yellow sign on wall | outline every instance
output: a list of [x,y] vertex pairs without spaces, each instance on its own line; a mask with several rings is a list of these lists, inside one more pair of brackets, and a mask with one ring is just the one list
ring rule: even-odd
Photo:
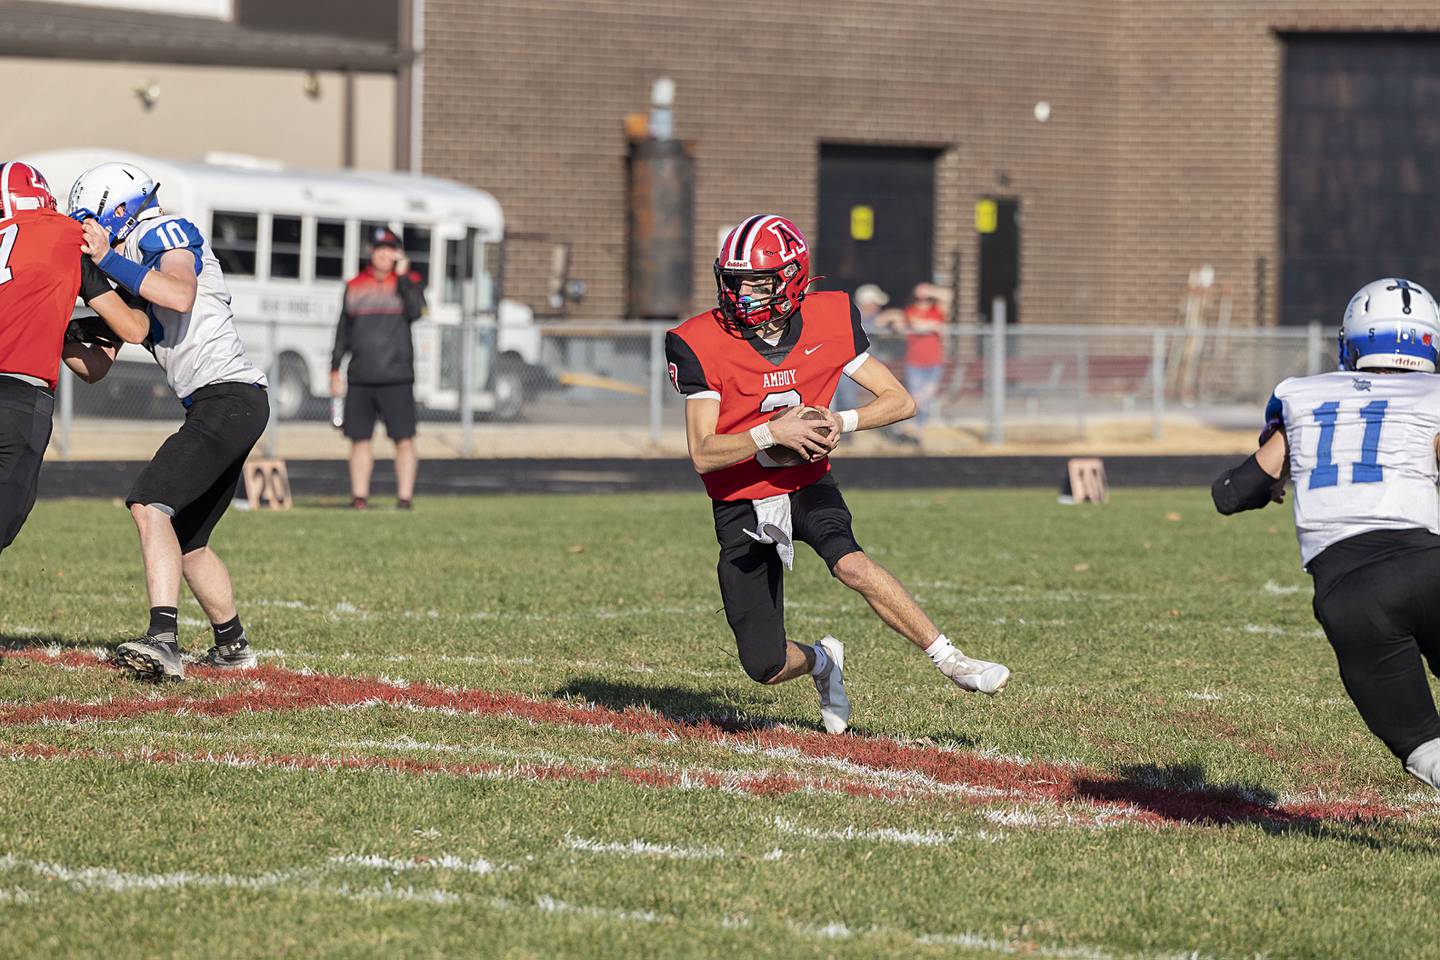
[[995,201],[987,199],[977,202],[975,209],[975,227],[977,232],[983,234],[995,233],[998,225],[998,208]]
[[851,208],[850,215],[850,231],[852,239],[859,241],[868,241],[874,238],[874,209],[865,205],[856,205]]

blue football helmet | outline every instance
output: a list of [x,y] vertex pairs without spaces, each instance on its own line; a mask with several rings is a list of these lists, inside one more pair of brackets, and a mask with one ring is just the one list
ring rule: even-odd
[[1344,314],[1338,340],[1340,368],[1345,370],[1394,369],[1408,371],[1434,373],[1437,369],[1437,348],[1440,344],[1440,311],[1433,296],[1423,287],[1401,278],[1387,278],[1368,283],[1351,298]]
[[94,167],[79,176],[69,192],[68,215],[78,220],[95,219],[107,230],[113,243],[123,241],[136,227],[143,213],[155,203],[159,184],[141,169],[129,163],[109,162]]

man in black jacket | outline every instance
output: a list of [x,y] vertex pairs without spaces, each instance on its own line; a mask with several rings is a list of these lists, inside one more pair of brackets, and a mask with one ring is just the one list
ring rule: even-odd
[[[410,325],[425,314],[423,279],[410,269],[399,235],[381,226],[371,235],[370,263],[347,283],[331,360],[331,395],[344,395],[343,433],[352,441],[350,469],[353,508],[366,510],[374,459],[372,437],[377,415],[384,420],[387,434],[396,445],[397,507],[410,509],[418,466],[414,440],[416,429],[416,407],[414,397],[414,356]],[[344,383],[339,369],[347,354],[351,358]]]

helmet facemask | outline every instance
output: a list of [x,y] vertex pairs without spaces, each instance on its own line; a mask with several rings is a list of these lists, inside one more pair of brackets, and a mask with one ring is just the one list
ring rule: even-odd
[[799,305],[788,286],[800,268],[794,262],[777,269],[754,270],[724,269],[717,259],[715,266],[719,309],[723,323],[731,332],[747,338],[759,337],[761,331],[780,320],[785,322],[779,329],[782,333]]

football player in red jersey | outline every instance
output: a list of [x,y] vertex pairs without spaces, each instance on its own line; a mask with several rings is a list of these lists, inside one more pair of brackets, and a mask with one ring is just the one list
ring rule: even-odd
[[[121,341],[106,325],[120,322],[132,312],[95,266],[82,255],[83,231],[80,224],[57,212],[55,200],[43,176],[27,163],[11,162],[0,165],[0,552],[16,538],[36,499],[38,475],[51,430],[55,390],[62,358],[82,378],[92,382],[107,372]],[[71,322],[77,292],[105,321]]]
[[[828,635],[812,647],[785,638],[782,570],[792,562],[794,539],[810,544],[840,581],[861,594],[886,624],[926,652],[942,673],[962,689],[994,695],[1008,682],[1008,668],[966,656],[945,637],[896,578],[864,553],[853,535],[850,512],[830,472],[828,457],[843,433],[886,426],[914,415],[914,400],[883,364],[869,360],[869,343],[856,310],[844,292],[806,293],[811,282],[808,243],[793,222],[775,215],[755,215],[728,232],[714,265],[719,307],[685,321],[667,334],[667,357],[671,381],[686,400],[687,437],[691,459],[711,498],[720,553],[718,575],[726,616],[735,635],[743,668],[757,683],[776,684],[809,674],[819,691],[822,719],[829,733],[842,733],[848,727],[850,708],[843,684],[843,643]],[[861,408],[834,412],[828,408],[843,372],[875,396]],[[772,452],[778,446],[799,453],[801,462],[788,464]],[[823,418],[801,418],[806,407],[821,410]]]

